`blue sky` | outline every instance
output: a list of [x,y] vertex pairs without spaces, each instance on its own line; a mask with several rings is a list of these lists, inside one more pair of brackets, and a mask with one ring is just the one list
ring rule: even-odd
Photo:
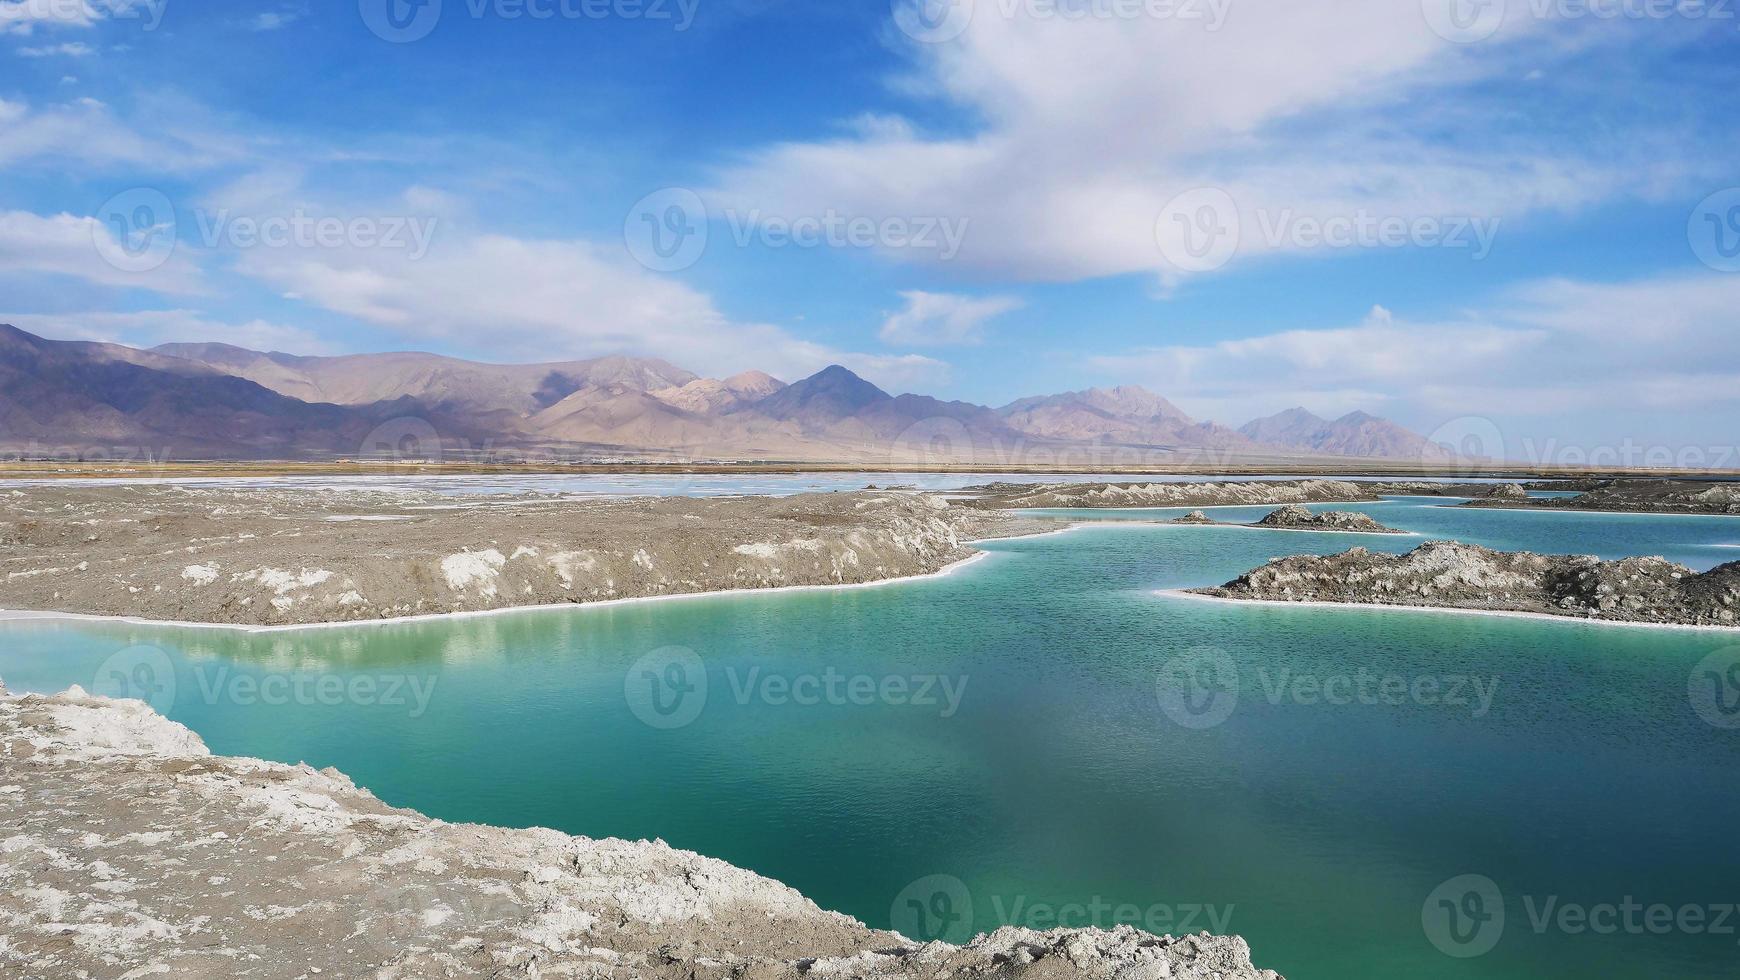
[[[999,404],[1023,395],[1115,383],[1143,383],[1199,415],[1234,424],[1299,403],[1328,416],[1364,408],[1429,432],[1495,431],[1513,456],[1662,448],[1719,455],[1740,422],[1740,258],[1740,3],[1670,4],[1657,0],[982,0],[827,3],[768,0],[346,0],[328,4],[185,0],[0,0],[0,317],[45,334],[144,343],[202,339],[313,353],[415,348],[493,360],[543,360],[631,350],[716,376],[758,366],[790,380],[837,360],[888,387]],[[805,245],[787,240],[790,226],[818,231]]]

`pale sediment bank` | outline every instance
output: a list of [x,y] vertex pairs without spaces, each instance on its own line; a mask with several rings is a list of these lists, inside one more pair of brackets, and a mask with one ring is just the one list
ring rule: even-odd
[[[322,622],[276,626],[252,626],[240,624],[192,622],[46,611],[0,610],[0,622],[93,622],[169,628],[219,630],[257,634],[336,629],[363,629],[511,615],[602,610],[648,603],[660,603],[810,592],[868,589],[942,579],[992,556],[989,552],[976,552],[935,572],[863,582],[841,584],[785,586],[667,594],[573,603],[542,604],[369,620]],[[1065,529],[1010,537],[1037,537],[1069,530]]]
[[0,924],[0,975],[28,977],[142,977],[357,978],[591,977],[702,980],[817,977],[1075,977],[1111,980],[1280,980],[1251,964],[1249,947],[1238,937],[1156,937],[1125,926],[1111,931],[1002,928],[962,946],[915,942],[821,909],[786,886],[718,861],[655,843],[584,839],[551,831],[448,824],[386,805],[336,771],[211,755],[198,736],[136,702],[93,698],[76,688],[56,697],[10,696],[0,687]]
[[0,492],[0,608],[173,624],[268,627],[408,621],[452,614],[473,614],[778,589],[882,584],[939,574],[980,553],[969,542],[1050,530],[1056,523],[952,505],[936,495],[894,491],[835,493],[785,497],[600,499],[531,494],[480,499],[462,513],[434,509],[445,502],[425,492],[348,493],[340,497],[289,490],[167,487],[52,487]]
[[1655,556],[1605,561],[1593,556],[1558,556],[1501,552],[1457,542],[1432,541],[1400,556],[1357,549],[1331,556],[1294,556],[1277,559],[1220,587],[1192,590],[1195,594],[1229,600],[1428,609],[1541,615],[1573,621],[1731,629],[1740,627],[1740,561],[1702,573]]

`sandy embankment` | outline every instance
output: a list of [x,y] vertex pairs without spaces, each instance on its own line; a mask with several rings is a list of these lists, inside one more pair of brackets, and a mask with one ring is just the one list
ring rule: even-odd
[[53,698],[8,696],[0,687],[0,975],[36,978],[150,976],[297,978],[647,977],[692,980],[817,977],[1074,977],[1128,980],[1279,980],[1252,967],[1247,943],[1235,937],[1158,938],[1132,929],[1039,932],[1007,927],[963,947],[915,943],[819,908],[788,887],[720,862],[655,843],[587,840],[550,831],[447,824],[388,807],[335,771],[211,755],[197,736],[138,702],[92,698],[77,689]]
[[1010,514],[952,506],[940,497],[894,490],[786,497],[594,499],[547,495],[445,497],[426,491],[368,490],[316,493],[305,490],[133,486],[129,487],[31,487],[0,491],[0,609],[243,626],[285,626],[387,619],[750,589],[861,584],[935,573],[976,555],[969,541],[1026,534],[1056,527]]

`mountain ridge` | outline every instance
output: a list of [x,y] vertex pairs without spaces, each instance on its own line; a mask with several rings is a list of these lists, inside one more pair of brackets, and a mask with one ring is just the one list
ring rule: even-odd
[[1330,455],[1382,458],[1414,458],[1429,462],[1452,461],[1455,456],[1421,436],[1385,419],[1357,410],[1333,420],[1325,419],[1301,407],[1249,422],[1238,431],[1258,445]]
[[[723,379],[705,378],[663,360],[622,355],[535,364],[492,364],[421,352],[311,356],[258,351],[223,343],[176,343],[145,349],[93,342],[48,340],[10,326],[0,326],[0,447],[10,451],[87,442],[169,446],[173,451],[202,456],[252,458],[372,454],[379,445],[466,450],[475,446],[693,458],[868,460],[912,457],[939,462],[1087,449],[1132,448],[1164,455],[1213,454],[1234,457],[1281,453],[1434,459],[1426,439],[1386,420],[1357,411],[1331,423],[1300,409],[1232,428],[1193,418],[1165,398],[1136,384],[1027,397],[998,408],[910,393],[892,394],[837,363],[789,385],[761,371],[748,371]],[[375,438],[381,426],[405,428],[412,437]]]

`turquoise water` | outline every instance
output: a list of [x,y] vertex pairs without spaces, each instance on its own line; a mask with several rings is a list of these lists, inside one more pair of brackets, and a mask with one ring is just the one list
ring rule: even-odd
[[[0,674],[14,690],[137,684],[221,752],[337,766],[388,801],[450,820],[548,826],[589,836],[658,837],[786,881],[819,902],[875,923],[952,939],[1005,922],[1232,930],[1250,939],[1259,962],[1295,979],[1719,976],[1740,967],[1735,921],[1719,910],[1740,900],[1740,732],[1706,722],[1687,693],[1705,657],[1740,645],[1740,634],[1649,630],[1444,614],[1236,606],[1157,596],[1155,590],[1220,583],[1276,555],[1370,547],[1401,551],[1437,536],[1509,549],[1618,555],[1663,553],[1702,570],[1739,556],[1740,520],[1472,511],[1409,497],[1357,508],[1424,537],[1405,538],[1117,524],[1173,516],[1158,511],[1066,513],[1110,524],[986,546],[992,556],[944,578],[870,588],[697,599],[369,628],[258,634],[100,624],[9,624],[0,635]],[[1490,953],[1458,959],[1471,949],[1433,920],[1443,883],[1470,873],[1491,879],[1506,917]],[[1230,714],[1206,728],[1161,697],[1180,656],[1232,665]],[[1594,933],[1557,914],[1626,901],[1704,911],[1704,925]],[[1406,685],[1406,698],[1329,704],[1311,693],[1358,677]],[[1215,516],[1253,520],[1271,508],[1227,508]]]

